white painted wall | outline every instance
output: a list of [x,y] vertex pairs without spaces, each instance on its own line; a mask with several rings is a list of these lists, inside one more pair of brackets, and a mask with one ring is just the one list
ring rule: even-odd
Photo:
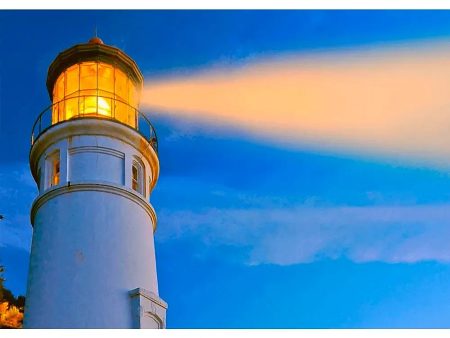
[[[149,202],[150,190],[156,182],[159,166],[156,154],[145,146],[145,142],[136,131],[111,121],[92,119],[82,119],[66,122],[51,128],[40,137],[34,145],[30,157],[32,171],[39,184],[40,193],[32,207],[31,219],[34,227],[24,322],[25,328],[136,328],[136,311],[143,311],[134,307],[129,292],[137,287],[146,290],[158,299],[158,291],[153,233],[156,226],[156,216]],[[57,149],[61,155],[60,184],[50,188],[46,179],[46,157]],[[145,190],[144,196],[131,189],[131,163],[137,156],[145,166]],[[166,304],[161,300],[159,313],[165,312]]]

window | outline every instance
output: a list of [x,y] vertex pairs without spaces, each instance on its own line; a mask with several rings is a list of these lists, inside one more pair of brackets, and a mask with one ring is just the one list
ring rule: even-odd
[[52,179],[51,186],[55,186],[59,184],[60,180],[60,162],[59,157],[53,161],[52,166]]
[[46,164],[45,168],[46,174],[46,185],[45,183],[46,188],[56,186],[60,184],[60,153],[58,149],[57,151],[55,151],[46,158]]
[[132,170],[132,188],[137,191],[138,191],[139,187],[138,174],[138,170],[137,163],[133,163]]
[[144,168],[143,164],[137,157],[134,161],[133,159],[132,169],[131,176],[132,174],[131,181],[132,189],[144,195],[145,195],[145,191]]

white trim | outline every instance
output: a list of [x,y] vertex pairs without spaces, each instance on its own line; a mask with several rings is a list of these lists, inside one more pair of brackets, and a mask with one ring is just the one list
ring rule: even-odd
[[78,119],[66,121],[51,127],[42,134],[40,136],[33,145],[30,151],[30,166],[33,176],[36,181],[37,173],[37,169],[38,161],[43,152],[52,145],[63,139],[67,139],[74,136],[83,136],[87,135],[96,136],[107,136],[121,141],[134,147],[138,153],[147,159],[151,166],[152,172],[152,191],[156,184],[159,174],[159,160],[157,154],[146,139],[135,130],[130,127],[115,121],[99,118],[78,118]]
[[84,191],[94,191],[110,193],[122,196],[134,202],[143,208],[151,218],[153,227],[153,232],[155,232],[157,227],[157,217],[155,211],[150,203],[141,195],[135,191],[126,187],[113,184],[108,182],[104,184],[100,183],[76,182],[71,182],[70,185],[59,186],[50,188],[36,198],[33,203],[30,217],[31,223],[34,227],[34,219],[36,214],[40,207],[50,200],[62,194]]
[[450,331],[447,329],[422,329],[418,330],[410,329],[361,329],[357,330],[347,329],[274,329],[267,330],[261,329],[187,329],[165,330],[154,330],[150,332],[146,330],[127,330],[105,329],[85,329],[81,330],[59,329],[27,329],[25,330],[2,330],[2,337],[11,338],[23,337],[56,338],[71,338],[88,337],[121,338],[125,335],[129,338],[143,338],[149,336],[159,338],[222,338],[239,337],[248,338],[334,338],[373,338],[377,337],[384,338],[398,337],[419,338],[450,338]]
[[265,9],[374,9],[450,9],[450,2],[445,0],[394,0],[288,0],[235,0],[221,1],[189,0],[191,1],[179,0],[149,1],[135,0],[124,1],[114,0],[98,0],[94,2],[89,0],[85,0],[57,2],[46,0],[37,2],[30,0],[17,0],[13,1],[5,1],[1,3],[2,9],[159,9]]
[[79,146],[77,147],[73,147],[68,149],[69,155],[88,152],[89,153],[100,153],[114,156],[120,159],[124,159],[126,155],[122,152],[118,151],[114,149],[98,146]]

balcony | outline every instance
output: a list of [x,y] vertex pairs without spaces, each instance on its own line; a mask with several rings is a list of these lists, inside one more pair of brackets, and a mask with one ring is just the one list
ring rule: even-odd
[[156,131],[148,119],[140,111],[121,100],[111,97],[111,95],[104,96],[92,95],[79,95],[67,97],[60,101],[53,104],[40,113],[33,126],[31,137],[32,146],[40,136],[47,130],[53,126],[72,121],[73,119],[87,118],[104,119],[116,122],[127,126],[135,130],[147,140],[156,153],[158,152],[158,147]]

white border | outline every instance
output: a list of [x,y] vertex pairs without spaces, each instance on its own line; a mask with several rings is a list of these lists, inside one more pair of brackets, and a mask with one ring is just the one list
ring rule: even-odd
[[[97,0],[59,1],[43,0],[39,1],[31,0],[17,0],[13,1],[1,1],[0,10],[29,9],[450,9],[450,0],[429,0],[425,1],[397,0],[264,0],[229,0],[225,2],[198,0],[191,0],[187,1],[179,0],[151,1],[133,0],[122,1],[114,0]],[[293,330],[289,329],[261,330],[212,330],[208,329],[194,330],[154,330],[150,332],[146,330],[86,330],[64,330],[54,329],[52,330],[1,330],[2,338],[17,337],[73,338],[78,337],[124,337],[148,337],[149,333],[153,337],[166,337],[177,338],[194,337],[198,338],[243,337],[287,337],[291,338],[326,337],[340,338],[381,337],[385,338],[396,337],[420,338],[425,337],[450,337],[450,330],[437,329],[429,330],[395,330],[391,329],[385,330],[338,330],[334,329],[322,330]]]
[[0,9],[450,9],[450,0],[352,0],[236,0],[218,1],[196,0],[126,0],[98,0],[94,1],[90,0],[80,0],[76,1],[72,0],[61,1],[43,0],[40,1],[30,0],[1,1]]
[[59,329],[45,330],[23,330],[2,330],[1,334],[2,338],[32,337],[53,338],[103,337],[107,338],[114,337],[121,338],[125,337],[129,338],[140,337],[157,337],[184,338],[188,337],[203,338],[221,338],[240,337],[251,338],[251,337],[264,338],[269,337],[282,338],[286,337],[291,338],[320,338],[324,337],[337,338],[345,338],[380,337],[384,338],[397,337],[420,338],[437,338],[450,337],[450,330],[439,329],[411,330],[404,329],[396,330],[391,329],[387,330],[371,330],[367,329],[359,330],[341,329],[343,330],[329,329],[312,329],[304,330],[282,329],[273,329],[265,330],[259,329],[237,330],[233,329],[223,330],[199,329],[189,330],[182,329],[172,330],[110,330],[95,329],[75,330],[63,330]]

